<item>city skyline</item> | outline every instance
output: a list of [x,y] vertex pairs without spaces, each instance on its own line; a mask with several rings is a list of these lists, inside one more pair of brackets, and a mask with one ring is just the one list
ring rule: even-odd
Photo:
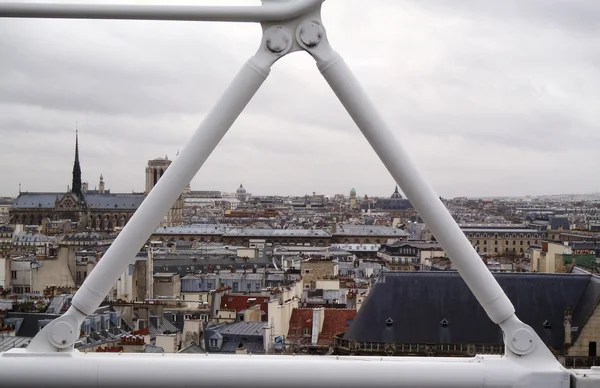
[[[599,100],[597,24],[593,19],[596,2],[579,2],[577,8],[565,0],[548,3],[508,1],[486,6],[448,6],[441,2],[408,2],[374,1],[366,11],[361,2],[328,0],[322,7],[332,45],[345,57],[387,122],[441,197],[523,196],[565,192],[598,193],[598,183],[590,178],[600,166],[595,154],[600,134],[600,121],[593,102]],[[256,47],[260,29],[251,25],[146,22],[25,20],[4,20],[0,32],[12,38],[0,41],[0,49],[7,54],[0,65],[0,135],[3,139],[0,196],[16,196],[20,182],[25,191],[64,191],[70,183],[75,122],[80,123],[82,176],[93,187],[101,173],[113,193],[143,189],[146,160],[166,155],[174,157]],[[253,194],[347,193],[354,186],[360,194],[389,196],[395,183],[320,76],[311,58],[304,54],[293,54],[275,65],[270,77],[190,185],[195,190],[220,188],[233,191],[242,181]],[[219,36],[218,40],[206,40],[205,36]]]

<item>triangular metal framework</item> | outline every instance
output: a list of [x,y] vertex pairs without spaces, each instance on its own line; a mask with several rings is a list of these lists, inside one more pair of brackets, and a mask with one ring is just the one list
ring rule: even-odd
[[[248,22],[261,23],[263,34],[258,50],[244,65],[216,105],[147,197],[76,294],[68,311],[41,330],[26,350],[7,351],[0,358],[0,381],[8,386],[106,386],[134,381],[142,386],[227,386],[296,387],[312,384],[321,387],[363,387],[367,386],[422,387],[521,387],[569,387],[569,373],[563,369],[533,329],[516,318],[512,304],[473,248],[434,191],[424,178],[383,120],[342,58],[330,45],[321,17],[322,0],[264,0],[262,6],[245,6],[231,7],[69,4],[0,3],[0,17],[32,18],[161,20]],[[492,321],[503,329],[506,352],[505,356],[480,356],[470,359],[453,358],[303,357],[240,356],[228,357],[213,355],[200,360],[182,356],[79,354],[73,347],[84,319],[95,311],[130,260],[148,240],[157,225],[218,144],[269,74],[272,65],[282,57],[296,51],[305,51],[314,58],[320,72],[381,160],[443,247],[456,268]],[[31,373],[30,364],[46,365],[43,377]],[[250,376],[262,376],[257,382],[250,381]],[[305,380],[308,371],[312,380]]]

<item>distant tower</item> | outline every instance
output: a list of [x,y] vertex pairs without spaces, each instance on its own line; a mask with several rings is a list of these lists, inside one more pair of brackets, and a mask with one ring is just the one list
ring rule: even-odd
[[105,193],[105,183],[103,179],[103,175],[101,173],[100,177],[99,186],[99,190],[97,190],[101,193]]
[[[152,189],[158,182],[172,162],[166,154],[164,158],[160,157],[152,160],[149,160],[146,169],[146,182],[145,195],[148,195]],[[180,195],[160,224],[160,226],[174,226],[182,224],[183,214],[183,196]]]
[[75,158],[73,168],[72,179],[71,192],[77,195],[82,200],[82,186],[81,169],[79,160],[78,139],[78,132],[76,129]]
[[146,172],[146,185],[145,194],[147,195],[156,184],[165,172],[172,162],[166,155],[165,158],[158,158],[148,161]]
[[351,209],[355,209],[357,208],[356,191],[353,187],[350,192],[350,207]]

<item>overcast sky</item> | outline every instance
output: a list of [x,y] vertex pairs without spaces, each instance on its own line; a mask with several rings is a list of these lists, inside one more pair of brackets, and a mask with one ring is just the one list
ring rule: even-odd
[[[439,194],[445,197],[599,192],[600,184],[600,0],[505,0],[501,1],[399,0],[326,0],[322,13],[331,44],[347,61],[389,125]],[[255,24],[168,22],[1,19],[0,32],[0,195],[16,196],[20,182],[24,191],[61,191],[70,186],[76,121],[80,131],[80,155],[83,178],[94,189],[101,173],[112,192],[143,191],[147,160],[160,156],[175,157],[244,62],[255,52],[260,39],[260,27]],[[241,182],[254,195],[268,194],[345,193],[355,186],[359,195],[390,195],[394,181],[323,80],[307,53],[295,53],[276,63],[265,84],[194,179],[191,189],[233,191]],[[214,3],[258,5],[258,1],[242,1]],[[189,4],[205,4],[209,1],[178,1]]]

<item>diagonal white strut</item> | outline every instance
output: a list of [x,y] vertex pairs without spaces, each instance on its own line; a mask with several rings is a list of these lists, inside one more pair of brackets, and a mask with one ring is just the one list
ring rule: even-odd
[[[68,312],[48,325],[35,337],[27,351],[14,351],[0,355],[0,381],[18,382],[17,374],[27,368],[24,362],[45,359],[37,353],[64,352],[53,366],[53,376],[60,380],[61,374],[80,366],[89,386],[108,386],[120,381],[131,381],[131,367],[137,369],[143,364],[158,365],[158,360],[152,356],[85,356],[72,351],[83,319],[94,312],[117,279],[148,238],[188,183],[203,164],[266,78],[273,62],[290,52],[304,50],[314,57],[321,73],[391,174],[442,245],[460,274],[491,319],[502,327],[505,337],[506,357],[488,356],[471,359],[415,359],[405,362],[378,364],[380,358],[345,358],[341,363],[333,358],[294,358],[290,361],[264,361],[272,358],[235,359],[235,373],[218,373],[219,381],[211,380],[204,370],[194,370],[187,356],[162,358],[174,375],[183,377],[175,385],[227,386],[247,385],[247,375],[262,376],[275,368],[278,378],[272,383],[261,382],[260,386],[304,386],[296,369],[309,368],[322,374],[316,380],[320,386],[365,386],[369,380],[376,386],[404,387],[477,386],[503,387],[522,386],[568,387],[568,375],[533,330],[518,320],[514,313],[514,307],[430,186],[388,128],[343,60],[331,47],[321,22],[320,7],[322,1],[290,0],[281,2],[265,1],[264,15],[247,7],[232,8],[220,7],[195,11],[195,19],[174,19],[174,15],[184,15],[185,9],[154,9],[105,5],[0,5],[0,17],[131,18],[159,20],[194,20],[261,21],[263,28],[263,39],[256,55],[247,62],[222,97],[154,188],[77,292]],[[146,387],[175,384],[170,378],[168,382],[159,374],[150,372],[143,380]],[[218,371],[230,358],[211,359],[200,364]],[[295,377],[293,381],[285,381],[284,375]],[[81,379],[70,379],[71,384],[79,384]],[[276,8],[280,11],[278,20],[273,13]],[[393,373],[382,372],[393,365]],[[27,383],[42,382],[31,378]],[[119,367],[123,361],[128,367]]]

